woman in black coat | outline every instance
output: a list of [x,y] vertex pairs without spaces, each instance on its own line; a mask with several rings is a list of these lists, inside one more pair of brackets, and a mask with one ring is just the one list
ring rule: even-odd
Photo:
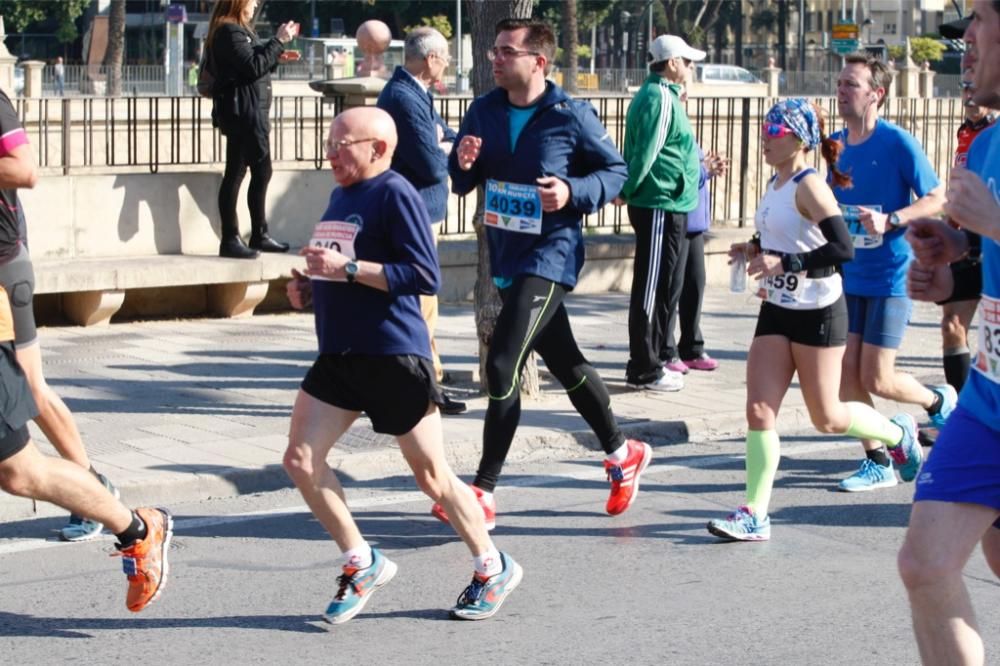
[[[275,37],[265,41],[260,39],[252,29],[252,21],[258,0],[217,0],[213,9],[206,45],[208,50],[210,70],[215,75],[215,93],[213,97],[213,122],[226,137],[226,166],[218,197],[221,222],[220,256],[236,258],[256,258],[260,252],[286,252],[289,246],[268,236],[265,201],[268,184],[272,174],[269,147],[269,111],[272,97],[270,75],[280,62],[294,58],[283,49],[285,45],[298,35],[298,23],[289,22],[279,26]],[[236,205],[239,189],[248,168],[252,174],[247,196],[252,229],[249,248],[240,237]]]

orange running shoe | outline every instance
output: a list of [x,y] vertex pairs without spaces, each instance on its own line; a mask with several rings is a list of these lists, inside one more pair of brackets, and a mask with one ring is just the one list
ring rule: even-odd
[[[484,491],[476,486],[470,484],[469,486],[473,491],[476,497],[477,502],[484,512],[484,517],[486,528],[489,532],[496,528],[496,504],[495,497],[487,501],[484,497]],[[432,507],[431,512],[434,517],[445,523],[451,523],[444,508],[440,503],[435,503]]]
[[169,568],[168,563],[168,549],[172,535],[173,523],[172,516],[167,510],[160,508],[140,508],[135,510],[147,527],[147,535],[145,539],[136,542],[126,548],[116,545],[120,552],[116,555],[123,557],[123,569],[128,579],[129,585],[127,593],[126,606],[130,611],[139,612],[158,598],[167,581]]
[[608,479],[611,483],[610,495],[606,507],[607,513],[611,515],[619,515],[630,507],[638,494],[640,476],[651,460],[652,451],[649,445],[639,440],[627,439],[628,453],[624,464],[618,465],[606,460],[604,464]]

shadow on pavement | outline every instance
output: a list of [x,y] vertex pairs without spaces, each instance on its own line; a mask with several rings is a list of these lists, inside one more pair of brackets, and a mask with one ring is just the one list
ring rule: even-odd
[[314,624],[320,618],[316,615],[256,615],[191,618],[144,618],[140,617],[108,618],[41,617],[32,615],[0,612],[0,638],[28,637],[95,638],[91,631],[127,631],[161,629],[226,629],[231,628],[272,630],[303,633],[325,633],[325,629]]

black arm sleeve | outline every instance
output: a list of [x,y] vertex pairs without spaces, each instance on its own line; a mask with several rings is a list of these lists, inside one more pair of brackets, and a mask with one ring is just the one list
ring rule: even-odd
[[795,273],[812,269],[833,267],[854,259],[854,246],[844,219],[840,214],[826,218],[817,224],[827,243],[807,253],[787,254],[782,255],[782,264],[784,272]]

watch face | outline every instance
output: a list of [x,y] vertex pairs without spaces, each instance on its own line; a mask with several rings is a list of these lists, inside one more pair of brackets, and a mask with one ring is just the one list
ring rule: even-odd
[[349,261],[345,266],[345,273],[352,275],[356,275],[359,269],[359,267],[357,263],[353,261]]

